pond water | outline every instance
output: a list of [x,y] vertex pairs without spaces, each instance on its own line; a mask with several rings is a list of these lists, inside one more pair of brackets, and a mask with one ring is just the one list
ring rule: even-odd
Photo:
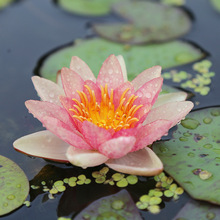
[[[35,119],[28,112],[24,105],[25,100],[38,98],[31,81],[35,69],[40,58],[52,50],[80,38],[84,38],[90,35],[91,31],[88,27],[90,23],[100,21],[104,22],[117,21],[121,19],[112,14],[100,18],[94,17],[75,15],[66,12],[58,7],[50,1],[40,0],[24,0],[14,3],[0,12],[0,65],[1,69],[0,80],[0,87],[1,91],[0,96],[1,103],[0,126],[0,154],[11,159],[19,165],[23,170],[32,184],[36,185],[45,180],[57,180],[74,175],[85,174],[89,176],[91,172],[98,169],[89,169],[85,170],[68,165],[56,163],[37,158],[29,157],[15,151],[12,145],[13,141],[22,136],[38,131],[42,130],[42,124]],[[55,199],[47,199],[44,193],[31,191],[29,198],[32,203],[30,208],[24,206],[8,215],[1,217],[5,220],[18,219],[56,219],[60,216],[66,216],[73,217],[82,210],[90,203],[104,196],[114,194],[122,189],[115,186],[97,184],[94,183],[69,189],[62,194],[57,195]],[[216,73],[216,77],[212,81],[210,94],[203,96],[197,95],[192,98],[192,102],[198,102],[194,109],[197,109],[209,106],[220,106],[219,92],[220,78],[219,74],[220,66],[220,48],[219,44],[220,32],[219,26],[220,14],[212,8],[210,2],[206,0],[187,0],[185,6],[193,15],[194,18],[191,31],[181,38],[194,43],[209,53],[208,59],[213,63],[212,71]],[[161,213],[154,215],[145,211],[140,211],[143,218],[148,219],[156,220],[172,219],[187,202],[190,198],[185,192],[178,201],[165,201],[161,207]],[[153,186],[154,182],[151,178],[142,178],[138,186],[130,186],[126,188],[135,201],[149,189]],[[192,71],[192,64],[187,64],[183,66],[175,67],[176,70]],[[179,86],[169,80],[165,80],[165,84]],[[34,178],[43,168],[43,172],[40,177]]]

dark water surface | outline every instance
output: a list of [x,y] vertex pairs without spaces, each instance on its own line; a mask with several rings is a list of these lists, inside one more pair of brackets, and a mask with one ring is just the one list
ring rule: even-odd
[[[10,6],[0,12],[0,92],[1,111],[0,118],[0,154],[9,158],[16,162],[24,171],[30,181],[36,176],[43,167],[57,171],[59,176],[53,177],[58,179],[67,176],[76,175],[82,173],[88,174],[91,173],[91,169],[84,171],[80,169],[65,165],[52,163],[38,158],[32,158],[17,152],[13,149],[12,144],[14,140],[24,135],[32,133],[42,129],[41,123],[32,117],[24,106],[24,102],[29,99],[38,99],[31,81],[31,77],[38,60],[47,52],[59,46],[67,43],[79,38],[83,38],[88,35],[87,24],[92,21],[108,21],[117,19],[111,15],[100,18],[92,18],[68,14],[61,10],[49,0],[23,0]],[[219,44],[220,34],[219,21],[220,23],[220,15],[211,6],[208,0],[188,0],[186,6],[193,14],[195,18],[191,31],[182,39],[193,41],[211,54],[209,58],[213,63],[212,71],[216,72],[216,76],[213,80],[211,87],[211,92],[206,96],[196,96],[191,100],[201,102],[196,108],[220,105],[219,92],[220,78],[219,74],[220,70],[220,48]],[[31,220],[57,219],[57,216],[73,216],[84,208],[91,202],[97,199],[119,191],[120,189],[116,187],[93,184],[86,186],[78,186],[72,189],[67,190],[63,195],[59,195],[56,199],[43,202],[45,198],[43,194],[37,195],[31,195],[31,199],[33,199],[32,206],[28,208],[24,206],[10,214],[1,218],[6,220],[17,219]],[[172,219],[190,198],[186,193],[176,202],[165,202],[165,206],[158,215],[153,215],[147,212],[141,212],[145,219],[167,220]],[[146,193],[148,188],[152,185],[152,180],[138,184],[139,188],[132,186],[127,188],[134,199],[138,199],[140,195]],[[187,71],[191,69],[192,63],[175,69],[179,69]]]

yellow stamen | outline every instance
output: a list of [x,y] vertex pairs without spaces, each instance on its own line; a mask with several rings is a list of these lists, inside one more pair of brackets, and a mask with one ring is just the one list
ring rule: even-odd
[[118,131],[122,129],[126,129],[134,127],[140,118],[134,117],[135,113],[144,105],[133,105],[134,101],[139,97],[132,95],[129,97],[125,97],[127,93],[130,89],[128,88],[123,92],[120,98],[117,109],[114,105],[114,92],[112,88],[108,93],[108,86],[106,83],[105,87],[101,86],[101,102],[97,104],[95,93],[88,85],[85,85],[86,90],[87,88],[88,93],[77,91],[81,100],[79,101],[76,99],[71,99],[75,102],[72,108],[69,109],[69,111],[73,112],[73,118],[82,122],[86,120],[91,122],[95,124],[100,127],[107,129],[112,129]]

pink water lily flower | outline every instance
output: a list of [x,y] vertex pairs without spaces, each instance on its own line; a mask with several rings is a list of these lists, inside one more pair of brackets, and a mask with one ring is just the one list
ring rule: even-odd
[[15,149],[26,154],[62,162],[69,162],[73,164],[84,168],[96,166],[105,163],[111,168],[117,171],[130,174],[150,176],[151,175],[156,175],[162,171],[163,166],[160,160],[149,146],[155,141],[160,139],[163,135],[167,134],[169,129],[183,119],[186,115],[193,107],[193,103],[185,100],[187,95],[183,92],[173,93],[158,96],[161,90],[163,80],[161,76],[161,66],[155,66],[142,72],[131,83],[127,79],[127,74],[125,65],[122,56],[118,56],[110,55],[104,62],[96,79],[92,72],[85,62],[76,56],[72,57],[70,68],[62,67],[61,74],[61,79],[59,79],[57,84],[43,78],[36,76],[32,77],[35,88],[42,101],[30,100],[25,103],[29,111],[39,120],[43,123],[47,130],[42,131],[22,137],[14,142]]

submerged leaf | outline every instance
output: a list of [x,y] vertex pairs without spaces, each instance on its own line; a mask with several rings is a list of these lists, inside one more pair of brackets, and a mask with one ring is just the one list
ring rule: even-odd
[[4,215],[16,209],[22,205],[28,195],[29,191],[29,182],[26,176],[19,166],[12,161],[7,158],[0,155],[0,208],[0,216]]
[[[65,66],[69,68],[69,62],[72,56],[78,56],[85,61],[92,70],[96,77],[97,76],[100,68],[105,57],[111,54],[122,55],[124,58],[127,65],[128,75],[129,80],[131,80],[139,73],[146,69],[155,65],[159,65],[163,68],[168,68],[192,62],[202,58],[207,55],[201,50],[200,50],[193,45],[189,43],[182,41],[173,41],[168,43],[137,46],[125,45],[111,42],[98,38],[94,38],[92,39],[75,41],[74,45],[72,45],[59,49],[45,57],[41,66],[37,70],[40,75],[44,77],[53,81],[56,81],[56,75],[58,70]],[[94,56],[94,54],[99,54],[99,56]]]
[[[211,202],[211,203],[220,204],[220,195],[219,186],[220,178],[219,173],[220,159],[220,131],[219,127],[220,123],[220,107],[214,108],[207,108],[190,113],[181,123],[173,134],[173,138],[169,141],[156,143],[152,146],[155,152],[163,162],[165,171],[170,175],[194,198]],[[211,119],[207,124],[207,118]],[[178,189],[176,193],[182,193]]]
[[[102,198],[97,200],[91,204],[86,208],[79,213],[74,219],[76,220],[87,219],[112,219],[125,220],[123,219],[132,220],[140,220],[142,219],[131,197],[127,191],[125,190],[121,190],[121,191],[115,194],[108,196]],[[87,216],[89,218],[84,218]]]

